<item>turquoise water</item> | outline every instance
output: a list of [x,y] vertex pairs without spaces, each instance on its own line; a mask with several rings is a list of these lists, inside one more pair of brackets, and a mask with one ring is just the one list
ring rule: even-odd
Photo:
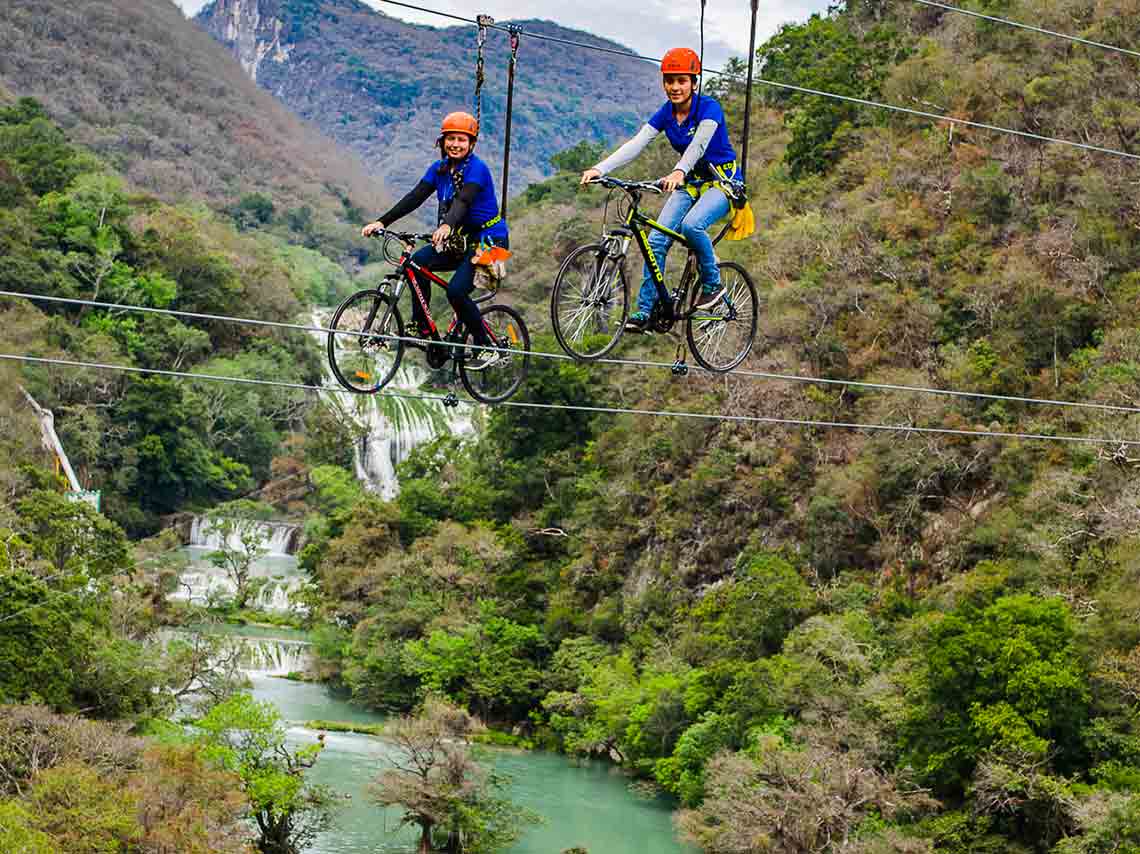
[[[487,751],[497,769],[513,778],[507,796],[544,817],[544,823],[530,828],[508,854],[556,854],[572,846],[583,846],[592,854],[687,854],[695,850],[681,845],[673,836],[670,802],[639,797],[611,764],[597,761],[575,762],[557,754],[491,749]],[[327,733],[325,750],[309,774],[311,781],[328,786],[343,797],[331,829],[319,836],[307,851],[311,854],[403,854],[414,850],[415,833],[408,829],[398,831],[399,809],[384,810],[369,801],[367,786],[383,767],[383,758],[392,749],[380,739],[358,734]],[[273,702],[291,723],[289,737],[294,744],[311,743],[317,734],[297,724],[316,718],[359,723],[381,722],[383,717],[355,707],[323,686],[254,675],[254,696]]]

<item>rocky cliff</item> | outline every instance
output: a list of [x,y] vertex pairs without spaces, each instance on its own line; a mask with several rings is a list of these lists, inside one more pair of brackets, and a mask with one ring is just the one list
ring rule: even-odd
[[[441,114],[452,109],[472,109],[476,29],[468,26],[437,28],[408,24],[378,12],[355,0],[216,0],[197,17],[200,24],[235,54],[249,75],[303,117],[366,158],[372,171],[386,179],[395,193],[415,182],[433,155],[433,145]],[[549,156],[584,139],[612,143],[634,130],[660,98],[655,69],[645,63],[528,38],[524,32],[519,58],[512,145],[512,192],[550,172]],[[491,31],[487,44],[481,154],[493,163],[501,159],[509,47],[506,33]],[[622,49],[619,45],[542,21],[520,21],[525,30]]]

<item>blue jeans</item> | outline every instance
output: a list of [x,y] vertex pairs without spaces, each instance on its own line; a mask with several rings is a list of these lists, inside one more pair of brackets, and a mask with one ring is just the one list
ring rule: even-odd
[[[656,219],[661,224],[681,234],[692,248],[697,260],[701,283],[706,287],[720,285],[720,275],[712,241],[707,232],[708,227],[729,213],[730,202],[721,189],[713,187],[696,200],[681,188],[673,192]],[[648,314],[652,309],[658,296],[650,267],[646,263],[637,309]],[[664,276],[666,257],[673,240],[662,232],[650,231],[649,245]]]
[[[447,299],[467,330],[472,334],[475,344],[482,345],[490,344],[478,306],[471,297],[474,287],[475,268],[473,262],[476,249],[471,249],[461,257],[438,253],[430,243],[416,251],[411,258],[415,263],[436,274],[455,270],[446,287]],[[412,318],[421,330],[427,329],[427,321],[414,294],[412,298]],[[417,281],[426,301],[430,306],[431,281],[419,275]],[[490,239],[490,243],[507,247],[508,239]]]

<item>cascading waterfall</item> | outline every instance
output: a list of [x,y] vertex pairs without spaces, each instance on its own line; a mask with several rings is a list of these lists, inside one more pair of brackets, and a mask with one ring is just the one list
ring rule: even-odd
[[270,638],[241,637],[242,649],[242,670],[251,676],[279,676],[305,672],[309,663],[311,646],[309,642]]
[[[291,553],[295,547],[300,527],[288,523],[268,522],[250,522],[258,529],[267,552],[251,564],[250,573],[258,589],[249,604],[260,610],[278,612],[304,609],[292,603],[291,597],[301,589],[304,580]],[[215,600],[228,600],[236,597],[237,585],[224,570],[210,563],[209,554],[227,550],[242,553],[245,549],[238,532],[231,532],[227,538],[214,529],[208,517],[194,517],[190,529],[190,544],[184,553],[190,562],[180,576],[177,588],[168,598],[203,606]]]
[[[223,538],[222,533],[212,528],[209,517],[195,516],[192,521],[190,532],[190,546],[194,548],[207,549],[213,551],[228,549],[240,551],[244,549],[239,531],[232,531],[227,538]],[[284,557],[292,554],[300,526],[287,523],[269,522],[255,522],[250,524],[261,530],[270,557]]]
[[[354,450],[356,475],[369,489],[387,500],[394,498],[399,488],[395,467],[407,458],[413,448],[446,433],[457,435],[471,433],[474,428],[468,412],[461,409],[449,410],[438,401],[390,397],[382,394],[358,395],[345,391],[330,393],[328,397],[341,415],[357,424],[363,433]],[[395,391],[418,392],[429,377],[426,368],[408,361],[420,355],[419,351],[411,350],[405,352],[401,367],[386,388]],[[328,318],[320,313],[313,313],[313,326],[325,326]],[[337,381],[326,367],[326,385],[337,386]],[[340,346],[351,345],[351,336],[338,336]],[[315,332],[324,343],[325,335]]]

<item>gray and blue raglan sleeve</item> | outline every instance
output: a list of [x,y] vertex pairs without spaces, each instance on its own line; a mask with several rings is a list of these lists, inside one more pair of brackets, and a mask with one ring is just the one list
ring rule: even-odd
[[718,122],[712,119],[704,119],[699,123],[694,135],[681,158],[677,162],[675,169],[681,171],[687,176],[704,155],[718,127]]
[[634,160],[649,144],[659,134],[658,130],[646,122],[635,136],[621,146],[606,158],[594,167],[604,175],[621,168]]

